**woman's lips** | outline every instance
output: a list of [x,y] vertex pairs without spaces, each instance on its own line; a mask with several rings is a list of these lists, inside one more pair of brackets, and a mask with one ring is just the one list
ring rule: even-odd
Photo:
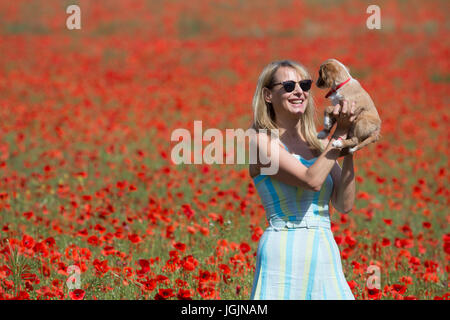
[[291,99],[287,100],[290,101],[288,102],[295,106],[299,106],[303,105],[304,101],[304,99]]

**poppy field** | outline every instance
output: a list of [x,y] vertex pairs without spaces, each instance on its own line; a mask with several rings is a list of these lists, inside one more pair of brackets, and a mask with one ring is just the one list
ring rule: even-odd
[[[250,299],[258,242],[267,224],[264,211],[246,164],[173,164],[171,133],[179,127],[193,132],[194,121],[201,120],[203,129],[249,129],[253,118],[251,103],[259,74],[270,61],[288,59],[301,62],[316,80],[319,64],[330,57],[341,60],[372,97],[382,120],[382,139],[354,154],[357,196],[353,210],[345,215],[331,208],[332,229],[341,254],[344,273],[356,299],[449,299],[450,217],[448,142],[450,64],[449,1],[377,1],[381,11],[381,29],[367,29],[367,1],[302,1],[176,0],[28,1],[0,1],[0,299]],[[75,3],[81,8],[81,30],[66,29],[66,7]],[[317,130],[322,129],[322,113],[327,105],[326,92],[313,86],[311,93],[316,103]],[[368,285],[371,270],[378,270],[379,288]]]

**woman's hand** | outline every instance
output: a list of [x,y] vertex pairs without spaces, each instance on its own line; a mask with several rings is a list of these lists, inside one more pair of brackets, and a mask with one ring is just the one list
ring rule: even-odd
[[347,100],[343,100],[338,104],[334,108],[333,113],[337,120],[337,126],[334,135],[339,137],[346,138],[349,130],[351,127],[356,117],[354,114],[356,107],[355,100],[352,103],[350,108]]

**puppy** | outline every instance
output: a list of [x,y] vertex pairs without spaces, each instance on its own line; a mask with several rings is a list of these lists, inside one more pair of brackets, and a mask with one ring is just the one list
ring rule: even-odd
[[325,97],[330,99],[332,106],[327,107],[324,113],[324,129],[318,133],[318,138],[323,139],[329,135],[331,129],[336,121],[333,111],[334,106],[339,103],[342,105],[342,100],[352,101],[356,101],[355,119],[349,131],[347,139],[334,141],[332,145],[336,148],[348,148],[348,153],[353,153],[358,150],[371,143],[380,140],[381,120],[371,98],[356,79],[352,78],[347,67],[335,59],[328,59],[320,66],[319,73],[319,77],[316,83],[317,87],[322,89],[329,88],[331,89]]

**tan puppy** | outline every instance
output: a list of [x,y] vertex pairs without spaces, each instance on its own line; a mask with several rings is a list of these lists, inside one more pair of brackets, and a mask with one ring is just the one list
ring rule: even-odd
[[328,59],[320,66],[319,73],[319,77],[316,84],[320,89],[332,88],[325,97],[331,100],[332,106],[327,107],[324,113],[324,130],[318,133],[318,138],[323,139],[329,135],[331,129],[336,121],[333,111],[335,105],[339,103],[341,104],[344,99],[350,102],[355,101],[356,105],[355,113],[356,117],[349,131],[348,139],[335,141],[332,145],[337,148],[345,148],[349,147],[348,152],[352,153],[377,140],[381,137],[380,133],[381,127],[381,120],[370,96],[361,86],[357,80],[352,78],[347,67],[335,59]]

